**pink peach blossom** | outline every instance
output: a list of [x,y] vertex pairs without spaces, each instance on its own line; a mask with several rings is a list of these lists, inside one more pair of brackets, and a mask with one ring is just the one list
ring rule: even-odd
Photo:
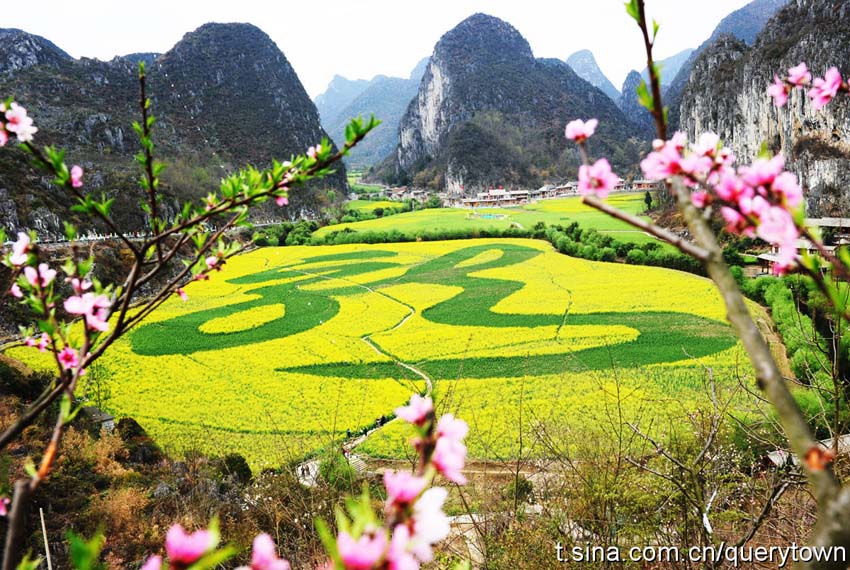
[[79,364],[79,359],[77,351],[66,345],[58,354],[58,359],[64,370],[71,370],[76,368]]
[[15,102],[12,102],[10,108],[4,113],[7,121],[5,126],[6,130],[16,133],[19,142],[28,142],[32,140],[33,136],[38,130],[33,124],[33,120],[27,116],[26,109]]
[[787,103],[788,97],[788,87],[776,74],[774,77],[774,83],[768,87],[767,92],[774,100],[775,107],[782,107]]
[[218,540],[215,534],[207,530],[198,530],[189,535],[179,524],[174,524],[168,531],[166,537],[166,550],[169,561],[172,565],[176,563],[183,566],[187,566],[195,562],[216,547]]
[[646,178],[656,181],[665,180],[680,173],[681,169],[680,161],[682,160],[681,151],[673,141],[665,143],[657,139],[654,144],[655,151],[650,153],[641,161],[640,166]]
[[773,193],[783,200],[786,205],[791,208],[795,208],[801,204],[803,198],[802,193],[802,189],[798,183],[796,175],[787,171],[781,173],[775,177],[771,188]]
[[713,157],[717,153],[720,142],[720,136],[711,132],[704,132],[699,137],[697,143],[691,146],[691,151],[698,156],[704,156]]
[[613,173],[607,159],[601,158],[592,165],[582,165],[579,169],[579,177],[578,190],[580,194],[585,195],[594,194],[601,198],[606,198],[609,192],[614,189],[619,182],[619,177]]
[[31,286],[44,288],[50,285],[53,281],[57,273],[56,270],[51,269],[46,263],[40,263],[37,270],[30,266],[24,268],[24,275]]
[[776,176],[782,172],[784,167],[784,156],[780,153],[769,159],[757,158],[750,166],[743,166],[739,169],[739,173],[743,181],[754,188],[772,184]]
[[83,170],[79,165],[74,165],[71,169],[70,173],[70,177],[71,185],[75,188],[81,188],[83,185],[82,179],[83,175]]
[[4,517],[8,515],[8,509],[11,503],[10,499],[7,497],[2,497],[0,500],[0,517]]
[[92,282],[86,279],[81,280],[75,277],[70,280],[72,287],[76,295],[80,295],[92,287]]
[[425,478],[415,476],[406,472],[396,472],[388,470],[384,474],[383,478],[385,487],[387,491],[387,502],[390,504],[396,504],[405,505],[413,502],[425,488],[427,484]]
[[450,522],[443,510],[443,506],[448,495],[447,489],[440,487],[433,487],[424,492],[420,498],[414,505],[412,518],[413,522],[409,549],[421,563],[430,562],[433,558],[432,545],[446,538],[450,531]]
[[756,235],[766,241],[775,245],[794,244],[799,237],[799,232],[790,213],[783,208],[776,206],[770,206],[762,212],[759,217],[759,223],[756,230]]
[[739,211],[727,206],[723,206],[720,211],[722,216],[726,222],[726,230],[732,233],[746,235],[750,237],[754,236],[754,229],[749,221]]
[[459,442],[465,438],[469,431],[468,424],[463,420],[455,418],[453,414],[446,414],[441,416],[436,429],[436,433],[437,437],[454,440]]
[[318,144],[314,147],[312,146],[308,148],[306,155],[313,159],[316,159],[317,155],[321,153],[322,149],[322,148],[321,144]]
[[161,570],[162,566],[162,557],[157,555],[153,556],[150,556],[141,568],[140,570]]
[[692,203],[698,208],[703,208],[709,203],[710,199],[710,195],[705,191],[699,190],[701,191],[695,191],[691,194],[690,198]]
[[278,196],[276,199],[276,204],[279,206],[284,206],[289,204],[289,202],[288,197],[284,196]]
[[43,333],[40,337],[35,346],[40,352],[45,352],[48,347],[50,343],[50,337],[47,333]]
[[565,132],[566,138],[575,141],[577,144],[583,142],[593,135],[598,124],[598,119],[589,119],[587,122],[577,119],[570,122],[566,125]]
[[189,297],[188,296],[184,290],[185,289],[179,288],[178,288],[176,292],[182,301],[187,301]]
[[12,245],[12,254],[10,257],[10,262],[15,266],[20,266],[24,264],[28,261],[29,257],[28,253],[31,249],[31,241],[29,235],[23,232],[18,232],[18,240]]
[[256,536],[253,542],[252,556],[250,570],[290,570],[290,563],[284,559],[278,558],[274,542],[269,534],[263,533]]
[[412,394],[409,405],[396,408],[395,414],[406,421],[415,425],[422,426],[433,412],[433,403],[430,397],[423,397],[417,394]]
[[451,481],[460,484],[466,484],[466,477],[461,473],[464,466],[467,450],[465,446],[459,442],[441,437],[437,442],[432,457],[432,463],[441,474]]
[[827,70],[824,78],[818,78],[814,79],[813,86],[809,91],[809,96],[812,100],[812,105],[815,110],[819,110],[829,103],[836,95],[842,84],[842,79],[840,73],[837,68],[832,67]]
[[807,84],[811,81],[812,77],[811,73],[809,72],[805,62],[802,62],[794,67],[788,69],[788,81],[796,86],[802,86]]
[[96,295],[93,293],[89,292],[82,295],[68,297],[64,302],[64,307],[67,312],[71,314],[84,316],[87,326],[90,330],[103,332],[109,329],[108,318],[108,310],[112,304],[111,300],[105,295]]
[[392,539],[387,554],[387,561],[389,566],[389,570],[419,570],[420,564],[410,551],[411,541],[410,531],[406,525],[399,525],[394,528]]
[[337,547],[346,570],[368,570],[372,568],[383,558],[388,545],[387,535],[382,529],[371,533],[364,533],[357,541],[345,531],[340,532],[337,539]]
[[727,174],[721,178],[719,182],[714,189],[719,198],[728,202],[736,202],[743,197],[752,197],[754,190],[746,184],[738,177],[732,174]]
[[20,287],[17,283],[13,283],[9,291],[11,295],[17,298],[21,298],[23,297],[23,293]]

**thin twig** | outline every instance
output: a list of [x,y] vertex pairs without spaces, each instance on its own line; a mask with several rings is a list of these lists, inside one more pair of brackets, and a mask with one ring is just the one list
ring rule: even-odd
[[615,218],[622,220],[678,248],[680,251],[701,261],[706,261],[708,258],[708,252],[704,249],[693,243],[661,227],[620,210],[606,203],[591,195],[587,195],[582,199],[583,203],[608,214]]

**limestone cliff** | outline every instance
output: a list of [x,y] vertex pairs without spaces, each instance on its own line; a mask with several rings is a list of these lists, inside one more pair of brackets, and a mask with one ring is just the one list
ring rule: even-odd
[[754,0],[743,7],[731,13],[722,20],[707,39],[695,50],[691,53],[687,60],[678,70],[672,80],[662,77],[662,83],[670,82],[664,93],[664,104],[669,107],[669,123],[671,132],[679,129],[679,110],[686,86],[688,83],[693,65],[702,52],[724,35],[730,35],[747,45],[752,45],[759,33],[774,14],[786,4],[787,0]]
[[575,149],[563,137],[563,126],[571,119],[597,117],[600,122],[598,133],[591,141],[591,154],[608,156],[616,168],[623,170],[635,166],[642,137],[604,93],[581,78],[563,61],[535,59],[528,42],[508,23],[483,13],[468,18],[443,36],[435,47],[418,91],[401,121],[398,147],[393,164],[388,168],[396,177],[394,181],[469,193],[483,187],[498,185],[527,187],[562,178],[574,178],[578,160]]
[[846,75],[850,70],[850,0],[796,0],[781,10],[765,27],[751,48],[729,37],[720,38],[695,61],[680,109],[683,129],[692,137],[700,131],[715,131],[732,146],[740,161],[751,161],[765,141],[772,152],[781,152],[786,156],[788,167],[800,176],[811,215],[850,215],[850,101],[843,95],[820,111],[814,111],[803,91],[795,90],[784,108],[777,109],[765,90],[775,74],[782,75],[788,68],[805,60],[815,75],[822,75],[828,67],[835,65]]

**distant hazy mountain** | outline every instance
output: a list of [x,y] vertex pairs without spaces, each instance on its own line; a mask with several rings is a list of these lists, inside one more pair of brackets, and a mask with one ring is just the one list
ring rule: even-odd
[[328,125],[333,123],[337,118],[340,111],[366,89],[370,85],[370,80],[351,80],[336,74],[325,91],[314,99],[315,104],[319,113],[323,125]]
[[410,102],[418,91],[421,80],[429,59],[424,57],[417,65],[407,79],[401,78],[378,76],[370,81],[368,87],[337,113],[336,118],[330,122],[322,120],[323,126],[338,144],[342,144],[346,125],[352,117],[374,115],[383,122],[374,130],[353,150],[345,162],[354,168],[365,169],[379,162],[393,152],[398,143],[398,135],[399,123]]
[[752,45],[760,31],[776,12],[786,4],[789,0],[754,0],[745,6],[731,13],[722,20],[708,39],[692,52],[687,60],[681,67],[666,91],[664,99],[665,105],[669,107],[669,123],[672,131],[679,127],[679,113],[684,89],[688,82],[694,62],[704,50],[723,35],[730,35],[747,45]]
[[608,156],[621,174],[636,164],[643,139],[608,96],[575,73],[563,60],[536,59],[526,39],[510,24],[492,16],[475,14],[444,34],[435,47],[417,94],[401,120],[399,145],[394,158],[382,164],[379,173],[389,182],[408,182],[417,186],[471,193],[489,186],[534,187],[546,182],[575,177],[578,164],[577,150],[564,139],[564,125],[570,118],[599,118],[600,128],[589,144],[594,156]]
[[582,78],[604,92],[610,98],[615,102],[619,99],[620,93],[600,69],[591,51],[589,50],[581,50],[574,53],[567,58],[566,62],[578,76]]
[[[674,55],[657,62],[661,65],[661,80],[662,88],[666,88],[671,84],[681,68],[687,61],[694,50],[693,48],[688,48]],[[647,81],[649,80],[648,68],[644,68],[640,76]]]

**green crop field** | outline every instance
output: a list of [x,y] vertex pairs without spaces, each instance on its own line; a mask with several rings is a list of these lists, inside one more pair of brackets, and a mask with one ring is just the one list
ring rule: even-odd
[[[347,228],[359,232],[396,230],[405,233],[414,234],[425,231],[450,230],[469,228],[483,229],[488,228],[508,229],[513,223],[528,229],[541,221],[549,225],[567,225],[575,221],[583,227],[596,229],[617,239],[640,244],[653,241],[665,248],[669,246],[619,220],[582,204],[579,196],[559,199],[545,200],[519,207],[503,208],[481,208],[473,210],[456,208],[427,209],[404,213],[392,217],[326,226],[316,231],[314,235],[320,236]],[[645,210],[644,193],[622,193],[609,196],[608,202],[629,213],[639,215]],[[357,201],[358,206],[363,201]]]
[[[350,430],[361,429],[430,385],[446,407],[470,420],[470,452],[478,457],[510,456],[515,450],[520,402],[528,417],[558,418],[567,425],[591,431],[611,403],[616,378],[628,395],[623,404],[626,414],[650,407],[659,426],[693,404],[702,392],[705,365],[713,367],[719,377],[739,364],[741,350],[724,318],[724,308],[712,284],[706,279],[666,269],[586,261],[557,254],[548,243],[538,240],[488,239],[396,244],[263,248],[230,260],[224,272],[187,287],[188,302],[171,299],[146,323],[115,344],[94,375],[109,382],[111,397],[106,407],[118,416],[133,416],[168,450],[198,449],[213,453],[242,452],[254,468],[274,466],[315,451]],[[359,450],[379,456],[401,456],[408,435],[396,421],[368,438]],[[14,355],[37,367],[41,354],[22,347]]]
[[346,208],[371,213],[376,208],[392,209],[394,208],[401,209],[404,205],[400,202],[385,200],[376,201],[368,200],[352,200],[346,204]]

